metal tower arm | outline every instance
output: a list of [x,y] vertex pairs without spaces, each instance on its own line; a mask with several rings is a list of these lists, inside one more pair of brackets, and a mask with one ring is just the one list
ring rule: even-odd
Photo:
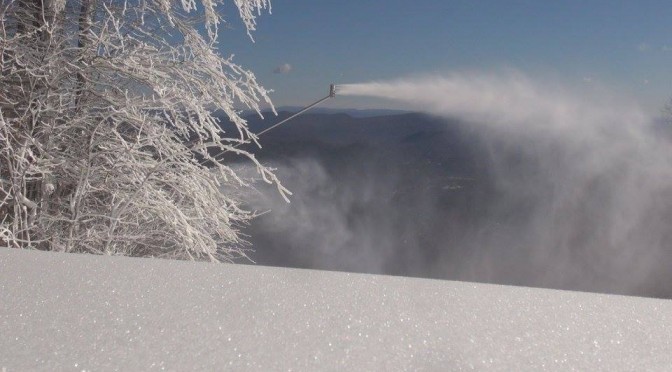
[[273,129],[298,116],[330,98],[335,97],[336,93],[336,86],[333,84],[330,85],[329,95],[313,103],[287,118],[262,131],[257,134],[257,136],[261,136],[263,134]]

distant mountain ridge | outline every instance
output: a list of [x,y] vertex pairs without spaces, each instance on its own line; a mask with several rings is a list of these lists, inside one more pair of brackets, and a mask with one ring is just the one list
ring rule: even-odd
[[[408,112],[374,116],[353,116],[344,112],[324,113],[307,112],[260,136],[261,149],[256,149],[250,143],[246,148],[254,152],[261,159],[274,159],[280,157],[306,155],[332,159],[343,151],[358,149],[406,159],[405,163],[412,159],[421,158],[431,163],[450,164],[451,169],[462,173],[472,166],[464,163],[476,158],[472,141],[476,140],[469,125],[458,121],[438,118],[424,114]],[[279,111],[277,116],[266,112],[263,119],[253,114],[245,117],[252,132],[259,133],[265,129],[291,116],[293,112]],[[226,131],[233,128],[224,126]]]

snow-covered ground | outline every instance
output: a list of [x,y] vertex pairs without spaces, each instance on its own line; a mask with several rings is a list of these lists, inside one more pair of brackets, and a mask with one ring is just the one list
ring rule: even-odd
[[480,370],[665,370],[672,365],[672,301],[642,298],[421,279],[238,265],[197,263],[161,260],[65,254],[0,249],[0,371],[42,370],[221,370],[230,366],[237,370],[401,370],[408,369],[447,370],[475,369]]

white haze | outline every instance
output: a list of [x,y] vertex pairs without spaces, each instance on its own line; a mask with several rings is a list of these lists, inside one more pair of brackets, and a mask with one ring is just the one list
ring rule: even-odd
[[672,153],[669,141],[656,131],[652,118],[646,116],[639,107],[622,99],[607,96],[591,97],[560,85],[536,81],[519,74],[500,75],[457,74],[445,77],[433,77],[340,86],[339,94],[381,97],[402,102],[427,113],[466,120],[508,146],[519,149],[538,163],[539,175],[512,175],[507,168],[498,169],[500,182],[504,188],[516,188],[510,192],[532,200],[536,218],[521,234],[534,248],[528,252],[541,261],[548,260],[544,275],[566,277],[565,281],[570,281],[576,266],[590,266],[596,273],[595,277],[603,277],[613,282],[600,285],[605,288],[641,285],[670,248],[670,198],[672,190]]
[[[338,95],[355,95],[385,98],[410,108],[437,116],[469,122],[484,144],[496,188],[503,197],[490,207],[504,234],[488,228],[472,228],[460,242],[446,240],[446,253],[439,253],[430,264],[415,262],[413,250],[422,249],[421,240],[394,242],[401,235],[385,218],[400,213],[421,213],[441,215],[432,210],[433,195],[419,196],[417,211],[393,211],[395,204],[389,204],[390,214],[378,211],[377,222],[367,229],[350,226],[343,215],[351,204],[369,206],[370,196],[336,195],[309,198],[335,181],[367,183],[353,189],[372,194],[385,193],[395,175],[369,172],[360,178],[341,176],[339,180],[325,180],[325,173],[314,163],[295,165],[301,189],[296,195],[299,211],[292,214],[296,228],[294,238],[288,240],[293,248],[304,244],[320,268],[331,267],[318,260],[344,263],[343,267],[359,271],[382,272],[391,258],[412,268],[404,272],[458,279],[636,294],[670,295],[672,247],[672,147],[664,132],[635,104],[604,91],[593,95],[558,83],[529,78],[519,73],[497,74],[457,74],[338,86]],[[279,207],[273,221],[280,223],[287,222],[286,208]],[[511,152],[519,154],[522,160],[511,160]],[[457,255],[451,244],[460,244]],[[314,227],[324,222],[321,230]]]

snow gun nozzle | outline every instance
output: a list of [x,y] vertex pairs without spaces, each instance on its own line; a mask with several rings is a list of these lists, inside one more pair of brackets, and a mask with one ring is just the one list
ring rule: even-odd
[[330,84],[329,93],[329,97],[333,98],[334,97],[336,96],[336,85],[334,84]]

